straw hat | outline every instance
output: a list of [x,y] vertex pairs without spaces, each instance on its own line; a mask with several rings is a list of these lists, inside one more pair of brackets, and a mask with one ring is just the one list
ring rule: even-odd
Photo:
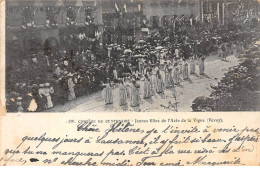
[[67,74],[67,76],[72,77],[73,75],[74,74],[71,73]]

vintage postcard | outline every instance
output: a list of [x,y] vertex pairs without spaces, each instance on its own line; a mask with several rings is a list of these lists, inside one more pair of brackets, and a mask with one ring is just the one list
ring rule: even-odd
[[31,165],[40,166],[44,165],[61,166],[226,166],[244,166],[260,165],[260,84],[260,0],[78,0],[2,0],[0,4],[0,54],[0,165],[12,166]]

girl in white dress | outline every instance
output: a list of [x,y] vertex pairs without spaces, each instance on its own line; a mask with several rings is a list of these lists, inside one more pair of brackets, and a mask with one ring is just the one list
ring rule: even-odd
[[74,90],[75,85],[72,78],[73,76],[70,72],[68,75],[68,85],[69,93],[68,100],[72,100],[76,99],[75,93]]
[[190,74],[195,74],[195,59],[193,55],[190,59]]
[[51,98],[51,94],[55,92],[54,91],[53,87],[50,86],[50,83],[45,83],[45,93],[44,93],[47,99],[47,108],[52,108],[53,106],[52,99]]

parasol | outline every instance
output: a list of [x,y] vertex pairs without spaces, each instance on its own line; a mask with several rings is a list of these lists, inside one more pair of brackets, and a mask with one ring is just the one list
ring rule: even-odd
[[140,44],[142,44],[147,43],[143,40],[139,40],[138,43]]
[[161,46],[159,46],[154,49],[159,50],[163,49],[163,47]]
[[134,55],[135,58],[140,58],[144,57],[144,55],[138,54],[139,55]]
[[124,54],[131,53],[133,52],[129,49],[125,49],[127,50],[124,50]]
[[162,51],[167,52],[165,51],[169,51],[167,49],[163,48]]

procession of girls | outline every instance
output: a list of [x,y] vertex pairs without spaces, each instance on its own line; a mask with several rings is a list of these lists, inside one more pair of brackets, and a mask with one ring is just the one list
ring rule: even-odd
[[[127,105],[129,101],[131,107],[141,106],[142,99],[148,99],[155,95],[160,94],[164,95],[164,91],[168,89],[174,89],[171,91],[175,92],[174,88],[179,85],[182,80],[189,80],[191,75],[203,75],[205,70],[204,57],[197,59],[194,55],[188,60],[182,59],[182,58],[164,61],[163,65],[158,62],[155,64],[146,64],[140,71],[141,73],[138,71],[133,71],[131,75],[118,79],[118,85],[118,89],[114,86],[117,86],[109,79],[107,79],[107,83],[103,84],[104,88],[102,94],[106,105],[107,104],[112,104],[114,101],[114,97],[116,93],[119,95],[119,106]],[[119,90],[118,92],[113,93],[114,90]],[[195,66],[198,65],[198,68]],[[198,71],[198,74],[195,72]]]

